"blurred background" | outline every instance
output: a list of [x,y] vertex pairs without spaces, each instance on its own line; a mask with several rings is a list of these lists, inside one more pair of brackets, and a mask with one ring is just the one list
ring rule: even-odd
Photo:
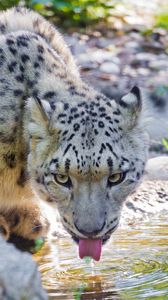
[[147,100],[148,109],[154,117],[153,123],[151,123],[151,138],[160,142],[160,144],[154,145],[154,148],[163,148],[163,152],[167,151],[163,144],[168,148],[168,142],[162,138],[168,136],[168,4],[167,0],[153,0],[149,1],[143,0],[139,1],[133,0],[73,0],[27,0],[23,1],[15,0],[0,0],[0,10],[6,9],[13,6],[20,5],[28,7],[37,11],[57,26],[64,35],[66,40],[72,51],[81,70],[82,78],[111,98],[118,98],[130,89],[133,85],[137,84],[145,93]]

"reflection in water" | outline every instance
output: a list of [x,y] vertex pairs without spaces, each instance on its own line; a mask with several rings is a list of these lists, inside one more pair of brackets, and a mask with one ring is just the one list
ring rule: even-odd
[[112,291],[110,291],[106,290],[106,285],[101,282],[94,282],[94,281],[91,283],[86,287],[85,286],[81,292],[80,289],[77,289],[74,294],[74,299],[76,300],[78,299],[83,300],[85,299],[90,300],[97,299],[95,300],[102,299],[115,299],[113,300],[121,299],[118,293],[118,292],[110,290]]
[[104,246],[102,258],[100,262],[89,262],[78,258],[77,250],[76,246],[69,237],[63,237],[46,243],[42,249],[33,256],[38,263],[41,272],[44,286],[48,292],[50,299],[57,299],[80,300],[84,299],[91,300],[105,299],[117,300],[146,299],[151,300],[155,299],[164,300],[168,299],[168,229],[166,217],[162,216],[140,224],[134,225],[134,228],[129,227],[124,229],[119,229],[108,244]]

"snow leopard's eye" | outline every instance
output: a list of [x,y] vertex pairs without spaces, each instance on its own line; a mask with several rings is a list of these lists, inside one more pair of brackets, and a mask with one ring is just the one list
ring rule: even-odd
[[108,184],[109,186],[113,186],[118,184],[122,182],[125,178],[126,174],[126,172],[118,172],[120,173],[115,173],[110,176],[109,176],[108,180]]
[[54,174],[54,178],[55,182],[66,187],[70,188],[72,185],[72,183],[70,177],[66,175],[60,174]]

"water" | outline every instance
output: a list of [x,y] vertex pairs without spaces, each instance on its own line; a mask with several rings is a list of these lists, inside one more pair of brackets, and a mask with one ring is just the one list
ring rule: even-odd
[[166,216],[152,218],[150,221],[145,221],[128,228],[118,229],[106,246],[104,246],[102,258],[100,262],[96,262],[78,259],[77,247],[69,237],[63,237],[53,241],[47,242],[40,251],[33,256],[38,263],[42,276],[43,285],[48,292],[50,300],[55,299],[81,300],[85,299],[90,300],[110,299],[119,300],[119,299],[126,300],[141,299],[154,300],[152,299],[164,300],[168,300],[168,228]]

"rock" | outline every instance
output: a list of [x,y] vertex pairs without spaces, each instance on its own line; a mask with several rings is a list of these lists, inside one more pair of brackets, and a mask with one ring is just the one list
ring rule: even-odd
[[145,41],[141,43],[141,46],[144,50],[148,52],[149,50],[149,52],[158,53],[164,52],[164,47],[161,43],[157,42],[152,42],[154,43],[150,42],[145,42]]
[[157,70],[163,69],[161,70],[168,70],[168,62],[165,60],[157,60],[156,61],[152,61],[149,63],[149,67],[152,69]]
[[128,65],[125,65],[123,69],[123,73],[124,75],[128,75],[134,77],[136,77],[137,71]]
[[81,70],[84,71],[93,70],[91,69],[95,69],[99,66],[98,65],[96,62],[88,61],[84,61],[86,60],[83,61],[79,61],[78,65],[79,65]]
[[96,40],[95,46],[96,46],[100,48],[106,48],[113,44],[113,43],[112,39],[104,38],[105,37],[101,37],[97,39]]
[[144,180],[164,180],[168,181],[168,156],[160,156],[153,158],[149,159],[146,166]]
[[116,76],[112,73],[102,72],[98,72],[100,73],[96,74],[96,77],[101,79],[105,81],[109,81],[107,82],[111,81],[115,81],[116,80]]
[[87,53],[81,54],[81,55],[77,57],[79,63],[84,62],[82,61],[95,62],[100,64],[107,60],[110,61],[112,59],[113,55],[111,52],[100,49],[98,50],[93,49],[95,50],[93,51],[94,50],[90,51],[85,52]]
[[148,76],[150,73],[150,71],[146,68],[138,68],[137,73],[142,76]]
[[157,56],[155,54],[151,53],[143,52],[138,53],[136,54],[136,58],[137,60],[142,62],[145,61],[152,61],[157,60]]
[[38,272],[36,263],[32,259],[31,254],[21,252],[12,245],[6,242],[0,237],[0,300],[47,300],[48,298],[46,293],[43,289],[41,283],[40,273]]
[[130,41],[126,43],[125,46],[127,48],[137,48],[138,49],[140,47],[138,42],[134,41]]
[[134,31],[130,32],[129,36],[131,39],[131,40],[140,42],[143,41],[143,37],[141,33],[140,35],[139,32],[135,32]]
[[125,203],[123,209],[121,216],[121,226],[129,225],[135,223],[142,220],[147,219],[147,220],[151,218],[153,214],[159,214],[163,211],[165,213],[168,209],[168,181],[155,180],[153,181],[146,181],[142,182],[142,183],[135,193],[130,196]]
[[114,74],[112,73],[117,74],[121,73],[120,72],[120,69],[118,65],[112,62],[104,62],[100,67],[100,71],[107,73]]
[[158,34],[160,36],[166,36],[167,34],[167,33],[166,29],[162,28],[154,28],[153,30],[152,37],[154,33],[155,34]]
[[65,35],[64,37],[74,56],[77,56],[81,54],[86,52],[87,50],[86,40],[78,35],[79,34],[74,34],[71,36]]

